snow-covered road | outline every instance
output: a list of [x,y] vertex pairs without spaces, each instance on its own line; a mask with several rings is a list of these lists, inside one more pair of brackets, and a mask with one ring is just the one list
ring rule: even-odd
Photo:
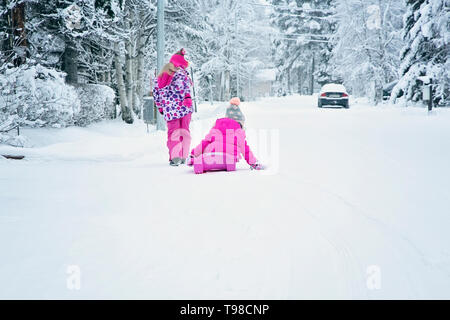
[[[246,164],[240,163],[238,172],[221,172],[195,175],[189,167],[168,167],[164,133],[146,132],[143,124],[129,126],[118,121],[106,122],[83,128],[23,130],[35,147],[20,150],[0,145],[0,153],[23,153],[28,157],[22,161],[13,161],[0,158],[0,298],[75,298],[223,299],[378,298],[450,298],[450,110],[437,109],[432,116],[421,108],[372,107],[363,101],[354,102],[349,109],[317,109],[315,97],[294,96],[243,103],[242,110],[246,116],[250,144],[257,157],[263,153],[264,133],[277,138],[270,146],[270,158],[259,156],[262,163],[272,163],[266,172],[251,171]],[[202,105],[192,124],[193,143],[197,144],[224,108]],[[70,290],[70,285],[80,275],[80,290]]]

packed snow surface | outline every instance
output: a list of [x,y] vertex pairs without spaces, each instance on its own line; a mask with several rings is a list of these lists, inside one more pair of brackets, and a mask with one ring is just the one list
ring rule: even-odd
[[[316,108],[317,96],[290,96],[242,103],[251,148],[262,163],[268,164],[268,171],[252,171],[241,161],[236,172],[219,172],[197,175],[187,166],[169,167],[164,132],[147,131],[144,124],[127,125],[120,121],[108,121],[82,128],[23,130],[31,147],[22,149],[0,145],[0,154],[25,154],[27,159],[20,161],[0,159],[0,298],[44,298],[78,299],[85,298],[209,299],[297,299],[450,298],[450,110],[438,109],[431,115],[424,108],[374,107],[365,101],[351,101],[351,109]],[[193,144],[197,144],[224,110],[224,105],[201,105],[191,124]]]

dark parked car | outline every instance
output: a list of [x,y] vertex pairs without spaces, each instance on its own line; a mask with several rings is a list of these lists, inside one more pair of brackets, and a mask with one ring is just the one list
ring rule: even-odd
[[340,84],[329,83],[323,86],[319,94],[318,101],[318,107],[321,108],[326,105],[336,106],[340,106],[345,108],[349,108],[349,96],[344,86]]

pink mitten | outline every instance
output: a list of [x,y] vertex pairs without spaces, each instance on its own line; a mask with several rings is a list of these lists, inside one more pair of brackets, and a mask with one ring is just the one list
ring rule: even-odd
[[182,105],[187,107],[191,107],[192,105],[192,99],[189,97],[188,97],[184,99]]

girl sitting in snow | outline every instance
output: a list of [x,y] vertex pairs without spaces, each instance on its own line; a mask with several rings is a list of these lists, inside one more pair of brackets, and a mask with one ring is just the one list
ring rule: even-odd
[[236,168],[236,164],[243,154],[246,161],[252,169],[260,170],[264,167],[259,164],[248,146],[244,129],[245,118],[239,107],[240,103],[240,99],[236,97],[230,100],[230,105],[227,109],[225,118],[217,119],[214,126],[198,146],[192,150],[188,162],[188,166],[194,166],[195,173],[201,173],[212,170],[221,170],[234,171]]
[[181,49],[171,57],[170,62],[164,66],[159,75],[155,80],[153,92],[155,103],[159,110],[167,122],[168,134],[167,146],[169,150],[169,164],[176,167],[180,164],[184,164],[189,153],[191,139],[189,126],[193,110],[190,92],[192,83],[187,70],[188,62],[185,58],[185,50]]

